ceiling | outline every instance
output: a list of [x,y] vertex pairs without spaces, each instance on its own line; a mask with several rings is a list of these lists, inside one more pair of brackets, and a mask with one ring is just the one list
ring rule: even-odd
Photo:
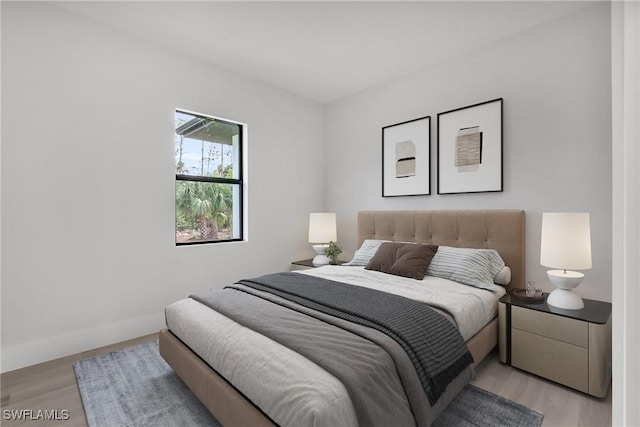
[[486,44],[528,29],[585,7],[590,2],[558,1],[529,2],[525,1],[472,2],[402,1],[284,1],[280,2],[262,1],[152,1],[132,2],[73,1],[50,3],[169,48],[248,76],[322,103],[328,103],[343,97],[424,69],[436,63]]

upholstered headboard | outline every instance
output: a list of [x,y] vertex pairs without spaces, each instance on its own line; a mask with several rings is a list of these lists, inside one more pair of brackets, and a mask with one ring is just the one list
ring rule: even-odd
[[365,239],[373,239],[430,244],[459,247],[496,249],[512,272],[512,279],[508,288],[524,288],[525,276],[525,213],[521,210],[442,210],[440,211],[359,211],[358,216],[358,248]]

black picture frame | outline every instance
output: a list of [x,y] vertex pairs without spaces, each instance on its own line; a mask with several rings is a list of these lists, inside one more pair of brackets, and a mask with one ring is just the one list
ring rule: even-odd
[[503,97],[443,112],[437,114],[437,175],[437,194],[449,194],[495,192],[503,192]]
[[386,126],[382,128],[382,197],[418,196],[431,194],[431,184],[430,180],[431,172],[431,116],[422,117],[391,125]]

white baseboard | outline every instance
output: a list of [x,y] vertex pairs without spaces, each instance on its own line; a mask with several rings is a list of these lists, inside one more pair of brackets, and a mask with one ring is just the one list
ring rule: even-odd
[[91,328],[87,328],[52,336],[39,340],[8,346],[2,348],[1,373],[6,372],[63,357],[145,335],[158,331],[165,326],[164,313],[162,311],[154,314]]

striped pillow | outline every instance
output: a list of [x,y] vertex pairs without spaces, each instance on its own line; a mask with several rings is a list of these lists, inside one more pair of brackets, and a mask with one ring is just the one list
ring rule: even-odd
[[494,283],[498,284],[499,285],[507,286],[510,284],[511,278],[511,271],[509,267],[505,266],[494,278]]
[[484,289],[493,290],[498,290],[500,287],[494,284],[494,279],[501,271],[505,266],[504,262],[497,251],[489,249],[456,248],[454,247],[440,246],[437,252],[433,258],[427,270],[427,275],[444,278],[468,285]]
[[366,266],[377,251],[382,243],[390,241],[384,240],[380,240],[366,239],[362,244],[360,248],[355,253],[353,258],[350,262],[342,264],[344,266]]

